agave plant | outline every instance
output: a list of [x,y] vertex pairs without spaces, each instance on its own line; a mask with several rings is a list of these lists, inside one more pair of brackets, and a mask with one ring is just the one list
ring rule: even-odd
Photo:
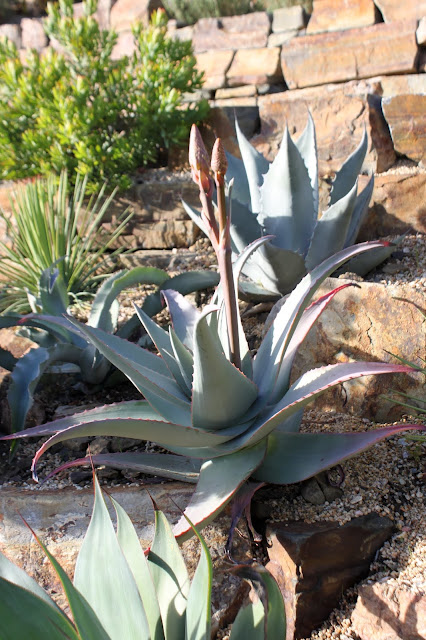
[[[24,427],[27,414],[33,402],[33,393],[42,375],[58,362],[61,371],[77,371],[84,382],[93,385],[104,383],[114,370],[110,361],[106,358],[68,322],[67,293],[65,284],[58,268],[49,268],[42,273],[39,286],[40,294],[39,304],[43,314],[30,314],[26,316],[6,315],[0,316],[0,328],[16,326],[26,330],[28,337],[42,346],[30,350],[19,359],[13,358],[7,350],[0,350],[0,365],[11,372],[7,396],[10,408],[12,432],[20,431]],[[162,288],[167,287],[186,294],[218,284],[218,274],[212,271],[191,271],[170,278],[166,271],[151,267],[136,267],[129,270],[122,270],[109,277],[99,288],[92,305],[87,325],[128,338],[140,324],[136,314],[117,329],[119,310],[118,296],[125,288],[142,284],[156,285],[157,291],[147,296],[142,307],[149,316],[156,315],[162,308],[160,293]]]
[[[228,155],[229,168],[227,174],[228,189],[233,179],[236,181],[229,195],[232,207],[231,238],[234,259],[248,245],[259,237],[267,235],[273,236],[248,259],[241,272],[254,283],[240,281],[240,290],[248,296],[274,298],[289,293],[306,273],[337,252],[354,244],[373,192],[374,180],[372,176],[362,192],[357,196],[358,178],[367,150],[367,135],[365,131],[358,148],[350,155],[334,178],[328,207],[319,218],[318,162],[314,121],[309,113],[307,127],[295,143],[286,127],[279,152],[271,165],[246,139],[236,121],[236,130],[242,160]],[[376,248],[351,260],[346,268],[363,276],[392,253],[393,246]],[[209,232],[199,211],[183,203],[187,212],[196,224],[209,236]]]
[[[194,530],[201,543],[201,554],[197,569],[191,582],[182,556],[167,519],[155,504],[155,533],[152,546],[146,558],[130,518],[122,507],[110,496],[117,518],[117,534],[114,529],[102,492],[95,477],[95,500],[90,524],[77,559],[73,583],[41,541],[35,537],[55,570],[68,601],[72,619],[66,615],[34,580],[0,553],[0,608],[2,640],[17,640],[27,637],[33,640],[172,640],[210,640],[212,561],[204,539]],[[251,568],[237,567],[233,570],[260,584],[266,605],[265,609],[261,602],[242,609],[234,625],[231,637],[236,640],[254,636],[259,639],[280,640],[285,636],[285,616],[283,600],[277,584],[264,568],[260,566]]]
[[[225,204],[225,184],[226,160],[220,141],[216,141],[212,161],[218,194],[218,221],[212,203],[213,182],[209,172],[209,160],[197,128],[192,128],[190,158],[194,178],[199,186],[203,220],[217,253],[221,280],[212,303],[200,313],[182,296],[170,290],[163,291],[174,326],[166,332],[137,307],[137,314],[158,349],[160,357],[95,327],[73,323],[76,330],[128,377],[144,396],[144,400],[125,402],[94,409],[21,432],[17,437],[52,436],[38,449],[31,469],[36,480],[38,459],[53,445],[76,437],[103,435],[152,440],[171,453],[130,453],[92,456],[95,463],[138,469],[144,472],[198,483],[184,514],[197,526],[203,526],[222,510],[230,498],[246,494],[246,480],[284,484],[302,481],[393,434],[422,427],[403,424],[360,433],[307,433],[299,432],[304,406],[334,385],[365,375],[413,371],[409,366],[376,362],[341,363],[311,369],[290,385],[291,368],[297,350],[316,319],[344,285],[312,302],[313,296],[324,279],[348,260],[372,249],[388,246],[383,242],[371,242],[344,249],[321,263],[305,276],[284,303],[253,358],[242,329],[235,292],[239,273],[248,257],[269,238],[261,238],[251,244],[232,265],[230,239],[230,219]],[[183,539],[192,532],[183,516],[174,529],[175,535]],[[61,469],[91,462],[85,458],[62,465]]]
[[36,179],[17,191],[11,204],[14,223],[0,210],[0,216],[6,225],[6,232],[10,239],[11,245],[0,240],[1,263],[2,273],[5,279],[0,298],[0,310],[5,311],[26,312],[31,310],[35,312],[40,311],[40,278],[42,273],[53,265],[57,268],[65,287],[66,305],[92,296],[102,280],[109,276],[114,257],[124,249],[120,248],[107,255],[107,251],[122,233],[133,213],[126,215],[112,234],[101,232],[101,224],[116,192],[105,198],[105,184],[96,198],[92,197],[84,207],[87,182],[87,177],[77,176],[74,191],[70,194],[67,172],[63,171],[58,180],[53,174],[46,179]]

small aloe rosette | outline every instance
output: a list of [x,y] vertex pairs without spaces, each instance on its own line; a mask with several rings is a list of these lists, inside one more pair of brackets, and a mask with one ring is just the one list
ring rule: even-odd
[[[211,164],[198,130],[193,126],[190,145],[190,160],[194,179],[199,186],[203,220],[217,254],[221,280],[211,303],[200,312],[178,293],[168,290],[162,291],[173,323],[167,330],[157,325],[142,309],[136,308],[139,318],[158,349],[158,355],[94,327],[73,323],[90,342],[127,377],[144,396],[142,400],[123,402],[94,409],[21,432],[14,437],[51,436],[39,449],[33,461],[33,474],[37,479],[37,464],[44,452],[56,443],[79,437],[103,435],[133,438],[155,442],[169,452],[142,452],[95,455],[92,462],[122,468],[132,468],[148,473],[197,483],[185,515],[197,526],[206,525],[233,497],[245,495],[247,480],[281,484],[300,482],[394,434],[414,429],[426,429],[417,425],[400,424],[363,432],[339,433],[313,433],[299,431],[304,407],[330,387],[361,376],[414,371],[409,366],[379,362],[352,362],[320,366],[304,373],[292,384],[290,377],[294,357],[312,325],[334,297],[347,283],[313,301],[313,297],[324,279],[348,260],[376,248],[387,246],[386,242],[370,242],[347,248],[328,258],[306,275],[280,308],[255,355],[251,354],[242,326],[235,292],[240,272],[249,256],[269,238],[260,238],[246,248],[233,264],[230,237],[230,216],[226,206],[224,178],[227,162],[219,139],[215,143]],[[175,535],[182,538],[192,534],[187,521],[183,516],[174,528]],[[84,458],[64,464],[61,469],[91,462]],[[213,183],[211,168],[218,193],[217,209],[212,201]]]

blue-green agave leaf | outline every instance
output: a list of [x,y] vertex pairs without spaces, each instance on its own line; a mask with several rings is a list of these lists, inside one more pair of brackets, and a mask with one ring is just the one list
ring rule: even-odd
[[245,169],[250,192],[251,210],[255,214],[260,213],[261,209],[260,187],[262,186],[264,176],[268,171],[270,166],[265,157],[252,146],[242,132],[236,119],[235,123],[237,138],[241,154]]
[[172,349],[179,366],[182,376],[188,392],[190,392],[192,388],[193,366],[193,357],[191,353],[179,339],[173,329],[169,326],[169,333]]
[[190,581],[186,567],[178,545],[173,534],[170,526],[164,514],[156,509],[155,514],[155,534],[148,558],[149,566],[158,599],[166,640],[182,640],[185,636],[185,617]]
[[52,266],[42,271],[39,282],[40,301],[40,305],[44,313],[48,315],[57,315],[59,316],[66,313],[68,305],[68,295],[67,288],[58,268]]
[[[150,638],[148,623],[136,582],[118,541],[98,482],[95,475],[95,500],[91,520],[76,562],[74,581],[75,586],[91,605],[111,640],[136,639],[143,637]],[[116,597],[121,594],[126,597]]]
[[346,195],[329,207],[318,221],[314,231],[309,249],[305,261],[307,270],[310,271],[316,266],[337,252],[344,248],[352,215],[355,205],[357,197],[357,189],[358,183],[356,181],[354,186]]
[[226,157],[228,162],[228,166],[226,174],[226,181],[229,186],[233,182],[232,194],[233,204],[237,201],[250,209],[251,205],[250,189],[243,161],[226,151]]
[[200,229],[208,238],[208,230],[201,217],[201,213],[196,209],[184,201],[182,199],[182,204],[186,212],[192,220]]
[[363,221],[368,211],[369,203],[371,199],[374,187],[374,176],[373,174],[363,191],[358,195],[352,215],[344,247],[347,247],[355,243],[358,234]]
[[199,311],[187,300],[183,296],[177,292],[172,290],[167,289],[162,291],[165,300],[171,317],[174,331],[181,342],[192,352],[194,347],[193,342],[194,329],[200,315]]
[[186,613],[185,636],[185,640],[210,640],[211,632],[211,601],[212,579],[213,570],[211,557],[205,541],[194,526],[193,531],[200,541],[201,547],[201,552],[199,562],[191,584],[188,596]]
[[242,417],[257,397],[257,388],[252,381],[248,378],[227,359],[216,336],[210,329],[205,316],[216,309],[211,307],[204,311],[195,327],[194,340],[194,366],[192,408],[192,426],[207,429],[220,429],[227,426]]
[[117,538],[121,548],[135,580],[147,619],[151,640],[164,640],[164,634],[161,619],[160,608],[146,557],[143,551],[138,537],[134,527],[126,511],[110,496],[113,505],[117,516]]
[[233,244],[233,251],[239,255],[244,250],[246,246],[262,236],[262,228],[258,221],[256,216],[253,215],[248,211],[247,206],[241,203],[237,200],[233,199],[231,203],[231,222],[230,226],[231,240]]
[[261,190],[261,212],[258,217],[259,222],[264,228],[266,233],[275,236],[274,245],[298,253],[302,256],[306,254],[316,221],[317,212],[314,208],[314,199],[308,171],[298,149],[292,140],[286,127],[280,149],[265,178]]
[[2,553],[0,553],[0,578],[21,587],[27,591],[32,593],[39,598],[43,599],[46,603],[59,612],[60,610],[52,599],[48,595],[42,587],[22,569],[17,566],[12,562]]
[[[203,463],[196,489],[184,513],[197,528],[205,527],[224,507],[233,496],[244,481],[249,478],[262,461],[266,450],[266,440],[243,450],[230,455],[214,458]],[[183,540],[191,535],[191,527],[183,515],[172,531],[176,537]]]
[[393,240],[392,245],[375,249],[369,253],[355,257],[346,264],[346,271],[364,276],[388,258],[389,258],[396,248],[403,236]]
[[347,194],[352,188],[358,176],[361,172],[362,165],[364,161],[368,146],[368,139],[366,129],[364,129],[363,135],[360,143],[353,153],[346,160],[339,171],[337,172],[333,181],[329,204],[330,206],[335,203]]
[[318,161],[316,137],[315,126],[310,111],[308,111],[308,120],[305,128],[296,142],[296,145],[304,162],[307,169],[311,184],[313,195],[313,199],[314,211],[318,211],[319,205],[318,167]]
[[50,605],[44,600],[19,585],[0,577],[0,604],[1,636],[2,640],[15,640],[27,638],[33,640],[81,640],[72,624],[62,612]]
[[6,349],[0,348],[0,367],[1,367],[9,371],[12,371],[16,364],[18,360],[11,352]]
[[281,484],[289,484],[299,482],[315,475],[321,471],[336,465],[348,458],[370,447],[376,443],[392,435],[415,429],[425,430],[426,426],[401,424],[364,432],[330,433],[286,433],[280,430],[276,430],[269,435],[267,453],[263,462],[253,474],[254,478],[259,481]]

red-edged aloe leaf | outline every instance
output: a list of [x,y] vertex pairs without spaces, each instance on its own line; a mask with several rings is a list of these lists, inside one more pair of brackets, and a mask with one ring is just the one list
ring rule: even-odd
[[289,296],[266,335],[258,351],[253,363],[253,369],[254,381],[258,384],[260,401],[265,403],[268,399],[270,391],[274,386],[276,378],[279,372],[280,365],[302,313],[325,278],[352,257],[375,248],[387,246],[387,242],[377,242],[359,244],[343,250],[325,261],[311,272],[307,274]]
[[178,363],[180,370],[182,376],[187,389],[192,390],[193,364],[193,358],[192,354],[186,346],[180,341],[175,332],[170,326],[169,328],[169,336],[174,355]]
[[279,484],[289,484],[302,481],[328,468],[340,463],[344,460],[368,448],[390,436],[411,430],[426,430],[426,426],[400,424],[365,432],[331,433],[285,433],[280,430],[274,431],[268,438],[268,444],[267,453],[263,462],[253,474],[254,478],[261,481]]
[[131,452],[129,453],[113,453],[93,455],[67,462],[57,468],[46,477],[46,480],[60,472],[78,466],[104,465],[110,467],[120,469],[132,469],[141,472],[157,476],[165,477],[186,482],[197,483],[202,462],[199,460],[180,455],[147,453],[141,452]]
[[352,286],[359,286],[354,283],[345,283],[315,300],[310,306],[305,309],[289,343],[281,364],[275,385],[273,393],[270,398],[270,403],[273,404],[277,403],[288,389],[290,376],[294,358],[298,349],[303,342],[307,334],[315,322],[337,293],[346,288]]
[[238,565],[231,568],[231,572],[251,582],[259,598],[263,612],[257,603],[249,605],[246,611],[242,610],[238,615],[232,627],[231,636],[232,640],[255,640],[281,640],[286,637],[286,619],[284,601],[279,587],[275,580],[266,568],[260,565]]
[[337,172],[333,181],[330,197],[330,206],[334,204],[348,193],[352,188],[357,178],[361,171],[362,165],[367,151],[368,143],[368,139],[366,129],[364,129],[363,136],[359,145],[351,155],[346,160],[339,171]]
[[126,375],[133,384],[145,397],[150,404],[167,420],[176,421],[182,424],[190,424],[190,403],[173,378],[162,359],[146,350],[139,347],[127,341],[98,329],[80,325],[82,331],[96,348],[115,366]]
[[318,159],[315,126],[311,114],[308,110],[308,121],[306,126],[299,138],[295,143],[306,166],[310,179],[313,196],[313,201],[314,211],[317,212],[319,207],[318,167]]
[[311,241],[305,262],[307,270],[309,271],[338,251],[344,248],[347,235],[357,197],[357,192],[358,182],[356,181],[352,189],[342,198],[328,208],[317,222]]
[[247,410],[257,397],[257,387],[238,369],[227,359],[221,349],[220,342],[208,326],[206,316],[215,309],[206,308],[196,325],[194,339],[194,366],[192,408],[192,422],[195,427],[210,429],[220,429],[239,419]]
[[149,630],[146,616],[135,580],[120,546],[98,482],[95,475],[95,500],[91,520],[77,559],[74,578],[74,585],[91,605],[111,640],[121,640],[129,638],[149,637]]
[[[254,471],[262,462],[266,449],[266,440],[252,447],[224,456],[208,460],[201,467],[199,480],[196,489],[186,510],[185,514],[195,526],[200,528],[208,524],[225,506],[241,485]],[[177,538],[184,539],[191,535],[191,528],[183,515],[174,528],[173,533]]]
[[92,603],[87,601],[83,594],[73,584],[54,556],[52,555],[30,527],[29,527],[35,538],[52,565],[60,581],[68,602],[74,622],[80,637],[83,639],[88,638],[95,640],[111,640],[110,636],[106,633],[101,623],[92,607]]
[[71,324],[70,320],[74,319],[70,316],[65,316],[61,317],[42,314],[30,314],[23,316],[18,325],[36,327],[44,330],[50,333],[57,338],[59,342],[71,343],[81,348],[85,348],[87,345],[87,340],[82,335],[79,327]]
[[230,439],[229,435],[223,436],[219,433],[209,432],[195,428],[167,422],[141,419],[116,419],[113,418],[89,422],[71,427],[54,435],[41,446],[34,457],[32,465],[33,477],[37,481],[37,465],[40,458],[48,449],[56,443],[79,437],[84,437],[100,435],[105,436],[115,436],[152,441],[173,451],[185,451],[185,448],[216,446]]
[[260,188],[264,179],[264,175],[268,172],[270,165],[266,158],[252,146],[242,132],[236,119],[235,124],[238,142],[247,177],[250,192],[251,206],[253,213],[260,213],[261,207]]
[[264,182],[260,189],[261,197],[261,213],[258,217],[259,222],[264,226],[266,233],[275,235],[274,244],[283,249],[289,249],[303,256],[307,252],[317,217],[317,212],[314,208],[314,200],[310,178],[308,171],[297,147],[293,141],[286,126],[280,149],[264,178]]
[[55,362],[59,361],[68,362],[73,362],[77,364],[82,355],[82,350],[73,345],[66,343],[54,346],[46,349],[41,347],[32,349],[21,357],[17,362],[15,367],[10,376],[11,382],[9,387],[7,396],[11,412],[11,429],[14,431],[19,431],[23,429],[27,414],[33,403],[33,394],[40,379],[47,368]]
[[164,289],[162,293],[171,316],[173,328],[180,341],[191,351],[193,350],[193,338],[194,328],[200,314],[194,306],[180,294],[172,290]]
[[93,303],[88,323],[91,327],[98,327],[106,331],[112,331],[115,327],[111,321],[111,306],[123,289],[138,284],[152,284],[160,286],[169,278],[167,272],[158,268],[150,267],[136,267],[130,270],[123,270],[116,273],[105,281],[98,290]]
[[185,617],[188,593],[189,593],[190,581],[186,567],[178,545],[173,534],[170,526],[164,514],[156,509],[155,514],[155,534],[148,558],[149,566],[159,603],[166,640],[182,640],[185,636]]
[[211,601],[212,579],[213,570],[211,557],[206,543],[204,539],[190,521],[188,521],[201,544],[201,552],[199,562],[190,587],[187,601],[185,635],[185,640],[209,640],[211,635]]
[[161,416],[144,400],[138,400],[134,401],[125,401],[95,408],[58,419],[40,426],[30,428],[23,430],[18,433],[5,436],[0,439],[8,440],[26,437],[36,437],[54,434],[74,426],[97,420],[110,419],[110,418],[119,419],[131,418],[153,420],[160,420]]
[[[134,305],[137,314],[140,320],[151,339],[154,343],[170,372],[185,394],[190,392],[191,386],[188,387],[186,380],[183,375],[180,364],[176,357],[176,353],[173,347],[170,334],[158,325],[136,305]],[[180,343],[185,350],[191,360],[191,356],[182,343]],[[176,335],[176,341],[178,340]],[[192,373],[192,365],[191,370]]]
[[[7,581],[0,576],[0,604],[1,636],[2,640],[15,640],[27,638],[34,640],[80,640],[81,636],[77,634],[72,624],[62,612],[48,604],[33,593],[16,584]],[[106,639],[107,635],[102,637]]]
[[149,569],[148,562],[142,548],[138,537],[134,527],[126,511],[110,496],[113,505],[117,515],[117,538],[125,557],[135,579],[147,618],[151,640],[164,640],[164,634],[162,626],[160,610],[154,585]]

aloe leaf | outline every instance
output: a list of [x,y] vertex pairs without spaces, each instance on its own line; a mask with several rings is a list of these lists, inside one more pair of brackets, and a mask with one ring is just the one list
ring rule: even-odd
[[192,388],[193,366],[193,357],[191,353],[179,339],[173,329],[169,326],[169,333],[172,349],[179,366],[184,382],[188,391],[191,392]]
[[[239,640],[258,638],[262,640],[281,640],[286,637],[286,618],[283,597],[276,581],[266,568],[260,565],[251,566],[245,565],[238,565],[232,568],[232,572],[251,582],[259,598],[257,602],[250,605],[245,613],[238,614],[231,631],[231,640]],[[250,623],[254,625],[253,632],[250,628]]]
[[190,581],[185,564],[170,526],[164,514],[156,509],[155,514],[155,536],[148,557],[148,561],[160,608],[166,640],[182,640],[185,636],[185,614]]
[[364,276],[375,268],[391,256],[399,242],[401,237],[393,241],[391,246],[379,248],[374,250],[368,254],[358,256],[347,263],[345,270],[349,272]]
[[[190,394],[191,386],[191,379],[188,385],[188,379],[183,376],[180,364],[176,357],[175,351],[173,347],[170,335],[162,328],[158,325],[141,309],[135,305],[136,312],[140,320],[151,339],[154,343],[170,372],[183,391],[186,395]],[[181,342],[182,347],[186,352],[192,361],[191,356]],[[179,340],[176,335],[176,342]],[[192,365],[191,372],[192,374]]]
[[372,175],[368,183],[361,193],[358,195],[352,215],[344,246],[346,247],[355,243],[358,234],[363,221],[368,211],[369,203],[371,199],[374,187],[374,175]]
[[182,424],[191,424],[190,417],[190,403],[170,374],[164,362],[159,357],[152,353],[116,336],[104,332],[100,329],[89,327],[85,325],[79,325],[81,330],[98,350],[131,381],[134,385],[145,397],[152,406],[167,420],[176,421]]
[[185,635],[185,640],[210,640],[211,632],[211,601],[212,579],[213,570],[211,557],[208,548],[204,539],[198,532],[196,528],[192,530],[199,540],[201,545],[201,552],[199,561],[192,581],[190,587],[187,601]]
[[83,639],[88,638],[91,640],[111,640],[110,636],[106,633],[100,621],[96,615],[91,605],[73,584],[54,556],[48,551],[46,547],[35,534],[31,529],[35,538],[52,565],[60,581],[68,602],[74,622],[76,628],[78,632],[78,637]]
[[206,316],[214,310],[210,307],[205,310],[196,324],[194,338],[194,367],[192,405],[192,423],[194,427],[219,430],[237,420],[244,414],[257,397],[257,388],[247,377],[228,360],[222,351],[218,340],[207,324]]
[[25,424],[25,420],[29,410],[33,403],[33,394],[41,377],[48,367],[57,361],[73,362],[77,363],[82,352],[78,348],[68,344],[59,344],[48,349],[42,348],[38,348],[32,349],[19,359],[10,376],[10,383],[7,395],[11,413],[11,428],[13,432],[22,430]]
[[196,308],[180,294],[172,290],[166,289],[161,292],[165,300],[172,320],[172,324],[175,332],[180,341],[191,351],[193,351],[193,337],[195,325],[200,315]]
[[266,158],[253,147],[244,135],[240,128],[237,120],[235,120],[235,125],[238,143],[245,169],[250,192],[251,206],[251,211],[255,214],[261,212],[261,199],[259,190],[263,183],[264,175],[268,172],[270,165]]
[[306,126],[302,133],[296,142],[296,145],[304,162],[307,169],[311,184],[313,195],[313,201],[314,211],[317,212],[319,207],[318,165],[318,161],[316,135],[314,122],[310,111],[308,111],[308,121]]
[[[243,450],[227,455],[208,460],[202,465],[196,489],[184,513],[196,527],[205,527],[221,511],[233,496],[244,481],[249,477],[260,464],[265,454],[266,448],[266,440]],[[183,515],[172,531],[176,537],[183,540],[191,535],[191,527]]]
[[[81,640],[70,622],[63,613],[48,604],[42,599],[18,585],[8,581],[0,576],[0,604],[1,636],[2,640],[14,640],[26,638],[33,640]],[[104,636],[104,640],[108,637]]]
[[40,300],[40,305],[46,315],[57,315],[59,316],[66,313],[68,305],[68,292],[64,281],[57,268],[52,266],[42,271],[39,282]]
[[[6,315],[0,316],[0,328],[6,328],[14,326],[19,326],[32,327],[46,331],[53,335],[58,340],[62,342],[73,342],[73,329],[64,318],[59,318],[55,316],[46,316],[35,314],[29,314],[24,316],[14,315]],[[79,346],[84,346],[82,342]],[[74,332],[79,335],[77,331]]]
[[216,446],[229,440],[230,436],[191,427],[157,420],[133,419],[112,419],[95,420],[76,425],[61,431],[50,437],[37,451],[32,463],[33,477],[37,480],[37,474],[36,470],[38,462],[43,453],[56,443],[79,437],[98,436],[115,436],[152,441],[172,451],[180,452],[186,448]]
[[384,439],[393,435],[417,429],[426,430],[426,426],[401,424],[364,432],[332,433],[286,433],[280,430],[275,431],[269,435],[267,453],[263,462],[253,474],[254,478],[259,481],[281,484],[289,484],[299,482],[315,475],[321,471],[336,465],[348,458],[370,447]]
[[[150,637],[147,619],[142,603],[137,585],[116,536],[98,481],[95,476],[95,499],[91,520],[76,562],[74,581],[75,586],[91,605],[103,626],[107,631],[111,640],[121,640],[125,638],[131,638]],[[125,597],[117,597],[118,594],[125,594]]]
[[144,473],[156,476],[192,483],[197,483],[202,461],[181,455],[132,452],[127,453],[113,453],[93,455],[67,462],[57,468],[46,477],[46,480],[60,472],[78,466],[82,466],[103,465],[118,469],[132,469]]
[[346,195],[329,207],[318,221],[314,231],[306,258],[306,268],[309,271],[344,247],[353,211],[357,197],[357,189],[358,183],[356,181],[354,186]]
[[317,212],[314,208],[314,199],[308,171],[298,149],[292,140],[286,127],[280,149],[265,178],[261,190],[261,214],[257,217],[267,233],[275,236],[274,244],[283,249],[291,250],[304,256],[308,250],[309,244],[317,218]]
[[0,367],[1,367],[9,371],[12,371],[18,361],[18,360],[11,352],[6,349],[0,348]]
[[151,640],[164,640],[164,635],[162,627],[160,609],[147,560],[143,551],[138,537],[134,527],[126,511],[110,496],[113,505],[117,515],[117,538],[126,559],[128,566],[130,567],[135,580],[147,619]]
[[342,290],[352,286],[356,286],[355,283],[345,283],[322,296],[305,309],[300,319],[289,343],[281,364],[274,388],[273,393],[270,398],[270,403],[273,404],[277,403],[288,389],[291,371],[294,359],[298,349],[304,340],[309,331],[321,314],[330,303],[336,294]]
[[99,289],[94,299],[88,323],[89,326],[98,327],[106,331],[111,332],[115,329],[115,324],[111,316],[111,306],[123,289],[139,284],[154,284],[160,286],[168,279],[168,274],[163,270],[152,267],[136,267],[130,270],[119,271],[105,281]]
[[40,598],[53,608],[62,613],[53,600],[48,595],[42,587],[22,569],[17,566],[12,562],[2,553],[0,553],[0,578],[1,578],[22,588]]
[[332,186],[330,197],[330,206],[335,203],[347,194],[352,188],[357,178],[361,171],[362,165],[364,161],[368,146],[368,139],[366,129],[364,129],[363,135],[360,144],[353,153],[349,156],[335,176]]
[[387,246],[387,242],[369,242],[350,247],[327,259],[306,276],[302,280],[289,296],[267,333],[258,351],[253,363],[253,378],[259,389],[259,402],[265,402],[274,386],[285,352],[304,310],[323,281],[333,272],[352,257],[377,247]]

